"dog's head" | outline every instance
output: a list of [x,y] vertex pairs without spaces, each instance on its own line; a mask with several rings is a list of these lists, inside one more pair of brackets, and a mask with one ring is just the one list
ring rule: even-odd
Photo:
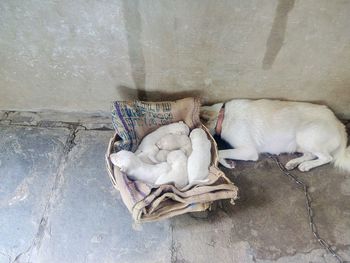
[[202,122],[209,130],[212,135],[216,134],[215,133],[215,129],[216,125],[220,110],[222,108],[223,104],[224,103],[218,103],[211,106],[202,106],[200,110],[200,117]]

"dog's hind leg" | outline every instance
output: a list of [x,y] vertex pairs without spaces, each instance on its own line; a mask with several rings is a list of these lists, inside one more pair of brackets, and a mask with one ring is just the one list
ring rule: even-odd
[[258,152],[252,147],[245,147],[243,148],[237,148],[233,149],[221,150],[219,152],[219,162],[224,166],[228,168],[233,168],[232,164],[231,164],[227,161],[224,159],[242,160],[247,161],[254,161],[258,160]]
[[303,171],[308,171],[316,167],[329,163],[333,160],[333,158],[330,154],[326,153],[315,153],[315,154],[318,158],[315,160],[310,161],[306,161],[300,164],[298,167],[299,170],[305,172]]
[[291,160],[285,165],[285,167],[287,170],[291,170],[295,168],[300,164],[306,161],[308,161],[312,160],[317,157],[311,153],[304,153],[302,156]]
[[339,146],[340,142],[340,137],[339,132],[336,125],[330,125],[329,122],[323,121],[314,121],[304,126],[297,132],[296,136],[297,146],[302,152],[306,152],[311,153],[316,156],[315,160],[311,160],[305,161],[299,164],[298,169],[301,171],[308,171],[316,167],[329,163],[333,160],[331,153],[336,150]]

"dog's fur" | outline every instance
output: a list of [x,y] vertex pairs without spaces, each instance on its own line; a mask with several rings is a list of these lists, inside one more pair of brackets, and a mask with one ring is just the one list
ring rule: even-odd
[[190,133],[190,137],[192,145],[192,152],[189,157],[187,165],[188,177],[189,183],[192,184],[198,181],[203,180],[207,178],[209,173],[209,167],[211,159],[211,144],[207,137],[206,133],[201,128],[196,128]]
[[167,161],[167,157],[170,152],[169,150],[164,150],[160,149],[156,155],[156,159],[158,163],[161,162],[165,162]]
[[[226,159],[257,161],[260,153],[264,152],[274,154],[299,152],[304,154],[301,157],[291,160],[286,164],[286,168],[290,170],[298,167],[300,171],[307,171],[318,166],[332,162],[341,169],[350,172],[350,147],[346,148],[347,142],[347,137],[344,125],[338,120],[330,109],[325,106],[308,103],[283,101],[277,100],[257,100],[238,99],[229,101],[225,104],[224,117],[222,124],[221,138],[228,142],[234,149],[223,150],[219,151],[219,162],[226,167],[232,168],[232,165]],[[219,103],[211,106],[203,106],[201,109],[201,117],[203,122],[210,130],[214,135],[218,115],[223,103]]]
[[110,156],[112,163],[120,168],[120,171],[125,172],[131,179],[143,181],[147,183],[153,184],[157,181],[159,177],[166,176],[169,171],[171,167],[168,163],[164,162],[157,164],[149,164],[142,161],[135,153],[125,150],[121,150],[120,152],[114,153]]
[[187,157],[183,151],[181,150],[175,150],[170,152],[167,156],[167,162],[170,167],[171,167],[170,171],[166,174],[161,175],[157,180],[155,184],[158,185],[170,183],[174,183],[176,187],[180,188],[180,189],[184,187],[188,184],[187,165]]
[[144,137],[135,153],[137,155],[140,157],[142,161],[151,164],[158,163],[156,156],[159,150],[156,144],[159,140],[167,134],[171,134],[188,135],[189,133],[189,128],[184,122],[180,121],[180,122],[173,123],[166,125],[162,126],[156,130],[149,134]]
[[179,135],[180,134],[168,134],[164,136],[156,143],[157,147],[161,150],[166,150],[171,151],[180,149],[181,150],[187,155],[185,156],[189,156],[192,150],[191,141],[189,137],[187,135],[183,134]]

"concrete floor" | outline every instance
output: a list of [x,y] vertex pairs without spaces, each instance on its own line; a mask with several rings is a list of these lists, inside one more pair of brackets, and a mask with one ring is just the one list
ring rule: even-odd
[[[283,176],[273,161],[263,157],[257,162],[238,162],[235,170],[224,170],[240,189],[240,198],[234,207],[225,201],[207,216],[185,215],[159,222],[140,225],[134,224],[117,191],[111,185],[105,167],[104,156],[108,140],[112,134],[108,117],[71,115],[0,112],[0,263],[15,262],[51,263],[86,262],[236,262],[257,262],[261,263],[274,262],[338,262],[325,252],[313,238],[307,219],[303,193],[287,178]],[[344,260],[350,260],[350,174],[338,172],[330,164],[311,171],[310,173],[294,173],[310,185],[316,222],[321,236],[335,246]],[[291,156],[283,155],[280,159],[284,162]],[[73,120],[83,124],[78,126]]]

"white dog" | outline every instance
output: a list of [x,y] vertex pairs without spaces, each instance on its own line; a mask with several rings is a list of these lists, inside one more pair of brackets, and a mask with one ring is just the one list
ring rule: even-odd
[[192,152],[189,157],[187,162],[188,178],[190,185],[198,181],[206,179],[208,177],[211,158],[211,144],[207,137],[206,133],[201,128],[196,128],[190,133],[190,137],[192,145]]
[[176,187],[181,188],[182,188],[188,184],[187,163],[187,158],[185,154],[182,150],[176,150],[170,152],[167,157],[167,163],[171,166],[171,170],[166,174],[161,175],[158,179],[155,184],[158,185],[174,182]]
[[332,162],[338,167],[342,169],[350,172],[350,147],[347,148],[347,137],[344,125],[336,118],[332,111],[325,106],[317,105],[309,103],[281,101],[277,100],[254,100],[238,99],[227,102],[222,109],[223,103],[216,104],[212,106],[205,106],[201,108],[201,117],[213,134],[217,133],[235,149],[223,150],[219,151],[219,160],[221,164],[229,168],[233,168],[225,159],[246,160],[250,160],[254,161],[258,160],[259,154],[264,152],[274,154],[298,152],[304,153],[301,157],[291,160],[285,165],[288,170],[298,167],[300,171],[308,171],[315,167]]
[[155,184],[155,183],[159,177],[162,177],[167,174],[170,170],[170,166],[165,162],[157,164],[152,164],[144,163],[135,153],[124,150],[119,151],[119,152],[111,154],[110,158],[113,164],[119,167],[122,172],[125,172],[130,179],[143,181],[147,183]]
[[189,133],[189,128],[184,122],[180,121],[180,122],[173,123],[166,125],[162,126],[156,130],[149,134],[144,137],[135,153],[145,162],[152,164],[152,163],[156,163],[158,162],[156,158],[157,152],[158,154],[159,149],[156,145],[157,142],[163,137],[167,134],[171,133],[172,134],[181,134],[188,135]]
[[158,163],[161,162],[165,162],[167,161],[167,157],[170,151],[168,150],[164,150],[160,149],[156,155],[156,159]]
[[181,150],[188,156],[189,156],[192,150],[191,142],[190,138],[186,135],[184,134],[180,135],[176,134],[168,134],[164,136],[156,143],[156,144],[159,149],[171,151],[180,149]]

